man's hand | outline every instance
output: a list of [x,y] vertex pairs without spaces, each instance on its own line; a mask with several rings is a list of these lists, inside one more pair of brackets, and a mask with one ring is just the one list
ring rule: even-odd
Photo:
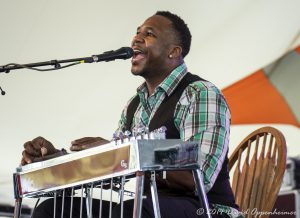
[[[55,148],[52,143],[46,140],[46,139],[42,137],[38,137],[30,141],[26,142],[24,145],[24,149],[22,153],[22,156],[21,165],[25,165],[34,162],[36,162],[55,157],[60,155],[54,155],[60,153],[61,153],[61,151]],[[47,157],[47,158],[44,157],[48,156]]]
[[71,145],[70,150],[73,151],[79,151],[90,148],[101,145],[108,143],[109,143],[109,141],[100,137],[83,137],[85,138],[78,139],[71,142]]

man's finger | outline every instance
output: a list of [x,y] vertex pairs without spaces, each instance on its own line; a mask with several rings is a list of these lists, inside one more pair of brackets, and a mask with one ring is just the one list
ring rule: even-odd
[[46,140],[42,137],[40,136],[38,137],[36,137],[36,138],[32,140],[32,144],[34,148],[38,150],[42,147],[44,147],[45,143]]
[[22,160],[26,163],[28,164],[33,162],[34,157],[30,155],[24,150],[22,153],[23,157]]
[[101,139],[96,141],[94,140],[88,143],[85,142],[80,144],[79,143],[75,144],[72,144],[70,148],[71,151],[78,151],[94,147],[99,146],[110,142],[106,140],[101,138]]
[[79,145],[72,145],[70,148],[71,151],[80,151],[85,149],[85,146]]
[[96,146],[105,144],[105,142],[101,141],[95,141],[97,142],[84,143],[80,144],[76,144],[76,146],[79,146],[87,148],[91,147],[95,147]]
[[48,153],[48,149],[44,147],[42,147],[41,150],[41,154],[42,156],[46,156]]
[[21,163],[22,167],[23,166],[27,164],[23,157],[22,156]]
[[106,140],[101,137],[83,137],[85,138],[77,139],[71,142],[72,146],[74,143],[74,145],[81,144],[86,144],[93,143],[99,141],[108,141]]
[[83,138],[77,139],[71,142],[71,144],[84,144],[92,142],[96,140],[95,138],[91,137],[85,137]]
[[27,142],[24,144],[24,148],[27,153],[33,156],[40,156],[41,154],[40,148],[36,149],[35,149],[33,144],[30,140],[29,142]]
[[[38,149],[45,148],[47,149],[43,151],[44,153],[42,154],[41,152],[41,155],[49,155],[57,152],[57,150],[50,141],[49,141],[42,137],[38,137],[32,140],[32,141],[35,146],[37,146],[34,148],[40,148]],[[47,151],[47,152],[44,151],[48,150]]]

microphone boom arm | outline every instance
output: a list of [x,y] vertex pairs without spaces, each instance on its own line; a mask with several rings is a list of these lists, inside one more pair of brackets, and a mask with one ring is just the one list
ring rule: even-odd
[[[118,50],[105,52],[103,54],[95,55],[88,57],[79,58],[62,60],[54,60],[43,62],[32,63],[26,64],[16,64],[14,63],[1,66],[0,67],[0,73],[4,73],[2,72],[8,73],[12,70],[26,68],[34,70],[43,71],[55,70],[60,69],[78,64],[85,63],[89,63],[105,61],[107,62],[110,61],[117,59],[127,59],[132,57],[133,55],[133,50],[129,47],[123,47],[119,49]],[[40,67],[42,66],[54,66],[54,68],[48,69],[38,69],[34,67]],[[59,65],[63,63],[71,63],[71,64],[61,67],[63,66]]]

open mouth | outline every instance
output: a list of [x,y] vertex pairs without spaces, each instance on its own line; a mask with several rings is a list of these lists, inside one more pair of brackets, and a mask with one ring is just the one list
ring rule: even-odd
[[140,61],[145,58],[145,54],[142,50],[138,49],[133,49],[134,53],[132,60],[132,63],[135,63]]

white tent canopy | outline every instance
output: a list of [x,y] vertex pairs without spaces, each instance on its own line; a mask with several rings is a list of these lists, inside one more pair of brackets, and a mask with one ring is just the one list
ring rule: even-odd
[[[169,0],[156,2],[140,0],[124,1],[91,0],[87,1],[55,0],[35,0],[15,1],[1,1],[0,25],[1,29],[0,52],[0,65],[11,63],[26,63],[84,57],[129,45],[138,25],[158,10],[168,10],[178,14],[188,23],[193,36],[191,52],[186,59],[190,72],[197,74],[223,88],[277,59],[288,49],[300,44],[300,39],[294,39],[300,29],[300,1],[296,0],[283,1],[279,0],[252,1],[248,0],[230,1],[212,1],[194,0],[187,1]],[[101,136],[109,139],[117,125],[121,111],[126,102],[135,92],[136,88],[143,80],[130,74],[130,60],[113,62],[81,65],[57,71],[39,72],[22,69],[12,71],[8,74],[0,73],[0,85],[6,92],[6,96],[0,96],[0,122],[1,126],[0,139],[2,154],[0,169],[0,202],[13,203],[12,174],[19,163],[24,142],[40,135],[46,137],[58,147],[68,148],[71,140],[85,136]],[[300,154],[296,144],[300,138],[299,129],[287,126],[278,126],[286,136],[289,147],[288,154]],[[245,136],[258,126],[234,126],[231,132],[231,150]]]

